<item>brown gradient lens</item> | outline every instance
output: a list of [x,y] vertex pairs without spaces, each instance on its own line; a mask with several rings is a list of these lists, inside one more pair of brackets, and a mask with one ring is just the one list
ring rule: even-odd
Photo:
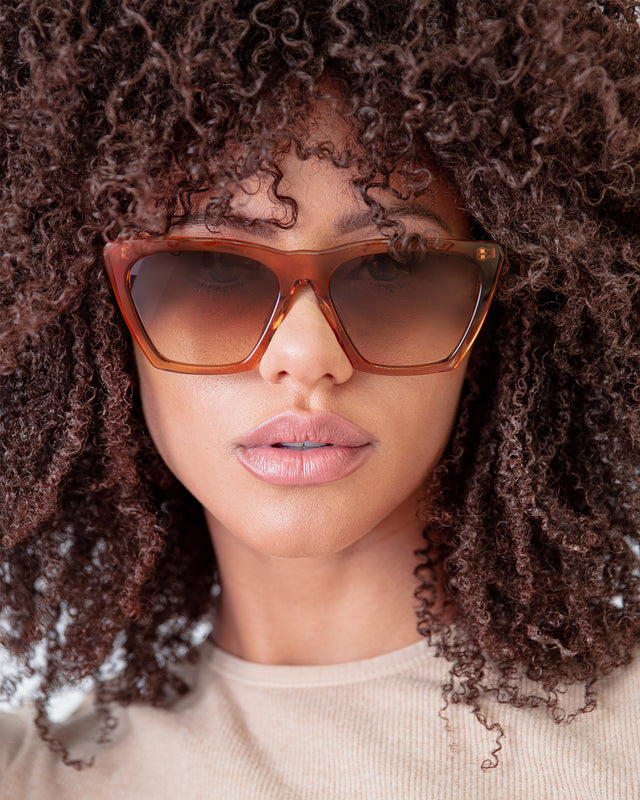
[[381,365],[407,366],[439,362],[448,359],[460,345],[472,320],[479,301],[482,283],[477,264],[472,258],[456,253],[432,251],[412,254],[403,260],[398,260],[388,253],[361,256],[338,266],[330,281],[330,295],[337,313],[354,346],[363,359]]
[[240,254],[218,251],[174,250],[142,257],[135,262],[129,273],[130,294],[136,311],[144,328],[159,354],[167,360],[194,365],[226,365],[241,361],[249,356],[266,328],[278,298],[278,281],[274,273],[260,262]]

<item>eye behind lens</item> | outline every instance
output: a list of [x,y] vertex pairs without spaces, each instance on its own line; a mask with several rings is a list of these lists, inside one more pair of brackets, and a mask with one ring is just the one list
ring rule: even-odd
[[475,261],[463,254],[434,250],[410,253],[407,259],[397,259],[387,253],[350,260],[336,269],[330,283],[330,295],[337,313],[353,345],[365,360],[384,366],[417,366],[444,361],[454,353],[463,339],[476,311],[481,287],[481,276]]
[[196,366],[223,366],[241,362],[249,356],[259,341],[271,316],[279,296],[277,276],[261,262],[240,254],[221,251],[186,250],[155,253],[137,260],[130,272],[130,295],[141,324],[151,344],[161,357],[174,362]]

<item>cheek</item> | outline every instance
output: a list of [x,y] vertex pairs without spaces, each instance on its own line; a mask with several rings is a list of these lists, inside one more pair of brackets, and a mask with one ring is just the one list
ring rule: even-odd
[[210,441],[224,416],[215,404],[215,394],[203,391],[206,386],[202,376],[184,375],[158,370],[149,365],[144,356],[136,352],[142,408],[147,426],[158,451],[169,468],[188,488],[192,480],[190,472],[198,473],[207,457]]
[[388,431],[389,454],[394,462],[398,475],[410,473],[417,479],[424,480],[437,463],[448,442],[455,419],[464,377],[464,364],[455,371],[428,376],[419,376],[408,379],[409,383],[400,387],[390,396],[386,411]]

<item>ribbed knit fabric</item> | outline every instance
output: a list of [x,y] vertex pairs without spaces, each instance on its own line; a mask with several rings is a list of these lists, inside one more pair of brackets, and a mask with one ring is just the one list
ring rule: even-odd
[[476,800],[640,800],[640,660],[597,684],[598,708],[567,725],[556,725],[544,709],[518,709],[485,701],[483,708],[490,721],[499,720],[506,734],[497,767],[483,772],[480,766],[495,746],[495,734],[481,725],[463,704],[447,709],[448,726],[439,715],[447,666],[421,641],[402,650],[360,662],[326,666],[276,666],[247,663],[206,644],[197,689],[173,711],[137,706],[117,710],[120,722],[110,745],[87,744],[92,717],[79,715],[64,733],[73,744],[72,754],[95,753],[94,766],[79,772],[66,766],[40,741],[32,726],[10,715],[0,720],[0,797],[7,800],[127,800],[134,798],[211,800]]

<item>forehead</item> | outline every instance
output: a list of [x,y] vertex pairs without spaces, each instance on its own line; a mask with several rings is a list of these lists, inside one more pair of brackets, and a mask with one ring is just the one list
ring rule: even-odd
[[[379,223],[383,217],[401,222],[409,232],[423,233],[432,228],[442,235],[454,238],[469,238],[470,223],[458,192],[431,158],[424,152],[400,166],[381,166],[377,169],[365,160],[353,133],[353,128],[343,116],[339,98],[332,96],[315,104],[289,139],[283,139],[270,168],[260,169],[240,180],[226,182],[220,189],[226,197],[221,205],[219,194],[202,194],[194,198],[189,216],[179,226],[193,235],[242,231],[249,239],[255,236],[268,239],[276,246],[286,240],[300,249],[332,246],[356,237],[369,227],[380,235]],[[231,142],[227,147],[230,155],[241,160],[247,155]]]
[[408,232],[426,233],[430,230],[451,238],[469,238],[470,222],[457,191],[432,165],[422,164],[423,170],[428,170],[429,181],[423,193],[414,194],[398,169],[385,180],[380,175],[372,180],[364,195],[357,188],[358,174],[356,170],[336,167],[329,159],[314,157],[302,159],[291,151],[282,157],[278,164],[280,175],[259,174],[229,187],[231,195],[228,207],[220,214],[215,203],[210,207],[210,198],[205,194],[198,197],[189,216],[178,227],[193,235],[225,234],[242,232],[243,237],[264,239],[277,246],[285,240],[298,249],[329,247],[360,236],[369,229],[378,236],[380,231],[376,224],[376,203],[388,219],[400,221]]

